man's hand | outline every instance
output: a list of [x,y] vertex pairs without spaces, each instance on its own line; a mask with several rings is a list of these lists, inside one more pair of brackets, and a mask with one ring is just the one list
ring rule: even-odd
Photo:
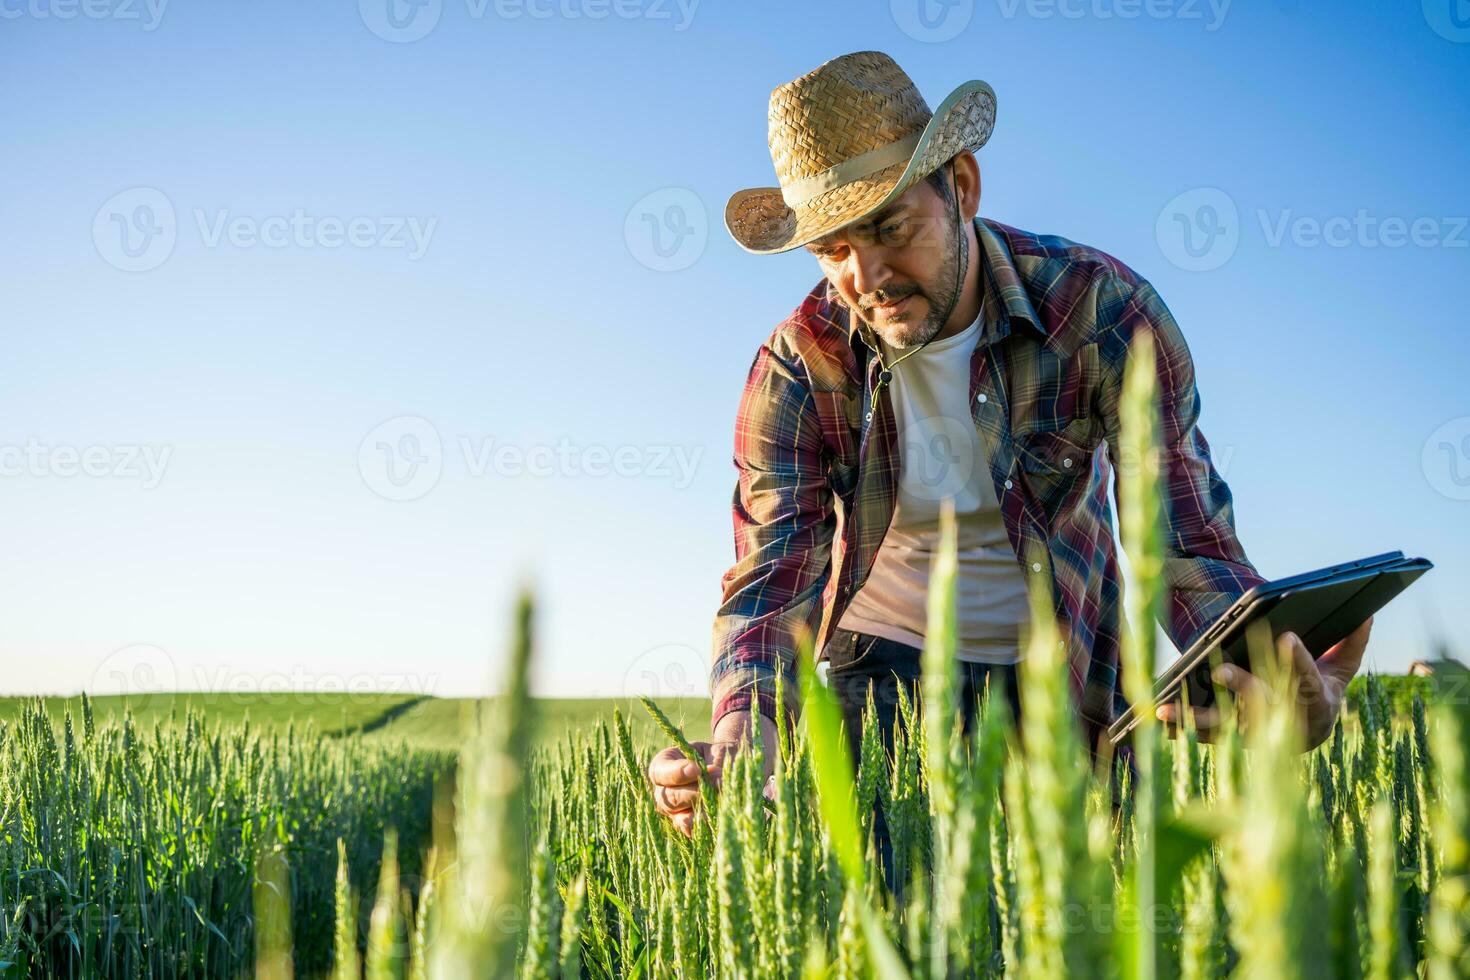
[[[1238,722],[1244,729],[1260,713],[1275,710],[1293,710],[1297,712],[1304,735],[1304,749],[1311,749],[1321,744],[1331,733],[1349,682],[1360,668],[1373,622],[1372,617],[1316,660],[1295,633],[1284,632],[1275,637],[1276,654],[1293,679],[1297,690],[1296,704],[1276,704],[1266,682],[1248,671],[1230,664],[1221,665],[1213,675],[1219,684],[1233,693]],[[1210,741],[1219,729],[1222,717],[1220,707],[1193,709],[1194,722],[1202,740]],[[1157,717],[1165,723],[1171,736],[1177,733],[1181,704],[1169,703],[1157,707]]]
[[[676,745],[658,752],[649,764],[648,773],[657,810],[669,818],[676,828],[687,835],[691,835],[700,800],[699,775],[697,766],[685,757]],[[726,760],[749,743],[747,715],[743,712],[734,712],[722,718],[714,733],[714,741],[690,743],[704,761],[713,789],[719,789]],[[765,748],[765,767],[768,778],[774,770],[774,754],[777,750],[777,732],[774,722],[762,717],[762,743]],[[766,797],[771,798],[772,786],[768,780],[765,790]]]

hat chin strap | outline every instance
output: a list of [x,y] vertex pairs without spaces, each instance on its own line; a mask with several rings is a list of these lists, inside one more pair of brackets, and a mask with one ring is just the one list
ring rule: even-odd
[[959,215],[957,185],[952,167],[950,172],[953,197],[953,208],[956,239],[956,279],[954,291],[950,302],[937,330],[927,339],[911,351],[907,351],[890,365],[884,363],[881,349],[876,351],[881,369],[878,381],[874,389],[875,398],[880,389],[892,379],[892,369],[908,357],[918,352],[943,331],[945,325],[956,307],[963,288],[963,277],[961,271],[961,263],[966,244],[960,230],[961,224]]
[[781,192],[784,203],[791,208],[796,208],[820,194],[910,159],[923,134],[922,130],[916,133],[844,161],[816,174],[790,181],[782,185]]

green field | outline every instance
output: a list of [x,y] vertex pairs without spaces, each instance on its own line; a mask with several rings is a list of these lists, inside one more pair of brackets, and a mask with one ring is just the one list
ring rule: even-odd
[[[201,713],[211,723],[228,726],[246,722],[266,729],[310,726],[329,736],[361,734],[373,742],[405,742],[417,748],[455,750],[463,743],[465,721],[476,700],[469,698],[444,698],[382,694],[302,693],[285,694],[189,693],[132,696],[99,696],[91,699],[98,720],[120,719],[128,708],[139,725],[150,726],[156,721],[179,720],[190,708]],[[545,746],[586,731],[600,721],[611,724],[615,711],[622,711],[636,738],[654,738],[656,729],[639,702],[631,698],[537,699],[537,742]],[[702,698],[665,698],[658,703],[692,740],[709,738],[709,701]],[[1426,698],[1432,686],[1428,678],[1391,678],[1387,688],[1395,715],[1406,719],[1414,692]],[[46,712],[59,722],[67,710],[80,711],[80,697],[43,697]],[[0,696],[0,722],[13,721],[32,697]],[[1359,676],[1349,688],[1349,702],[1355,709],[1361,706],[1365,677]],[[1347,719],[1356,723],[1356,712]]]
[[[329,967],[336,910],[332,897],[339,856],[351,866],[350,884],[361,894],[373,893],[384,839],[391,834],[401,843],[395,872],[406,884],[424,875],[435,801],[452,795],[456,754],[474,717],[475,700],[364,695],[192,693],[138,697],[0,698],[0,977],[236,976],[251,966],[260,918],[260,855],[275,854],[289,866],[285,917],[292,921],[297,976],[322,976]],[[537,700],[535,726],[523,726],[527,750],[555,757],[623,714],[642,740],[657,731],[641,704],[610,700]],[[696,734],[707,728],[708,702],[693,699],[668,705]],[[488,720],[502,714],[498,698],[482,702]]]
[[[102,696],[91,699],[98,722],[119,719],[130,709],[137,724],[147,728],[160,721],[178,721],[191,709],[199,712],[212,724],[230,726],[246,722],[266,730],[313,726],[320,733],[336,736],[358,733],[375,742],[405,742],[417,748],[455,750],[463,742],[464,726],[475,699],[372,694],[314,693],[268,694],[190,693],[137,696]],[[602,720],[611,723],[615,710],[624,713],[638,737],[653,736],[654,726],[636,699],[539,699],[537,739],[540,744],[553,744]],[[665,710],[696,740],[709,737],[709,702],[703,698],[662,700]],[[49,697],[42,699],[48,713],[59,723],[67,710],[80,712],[81,698]],[[0,697],[0,722],[15,720],[32,697]]]
[[[815,676],[809,642],[796,650],[802,718],[773,745],[751,745],[727,762],[718,787],[702,786],[688,839],[656,812],[644,768],[653,750],[708,735],[706,702],[665,701],[657,724],[637,702],[534,700],[533,598],[519,596],[502,697],[483,701],[307,695],[189,696],[0,702],[0,978],[222,977],[447,980],[466,978],[810,978],[814,980],[1085,977],[1106,980],[1342,977],[1443,980],[1470,975],[1470,669],[1436,658],[1432,683],[1361,680],[1326,742],[1308,747],[1292,705],[1302,695],[1262,637],[1252,638],[1252,668],[1270,693],[1251,697],[1209,742],[1187,727],[1168,739],[1148,708],[1155,667],[1154,629],[1127,630],[1122,654],[1125,686],[1141,717],[1127,755],[1094,760],[1084,743],[1056,622],[1038,588],[1021,668],[1019,725],[997,691],[968,736],[957,723],[957,543],[953,513],[944,519],[933,571],[920,700],[902,696],[891,747],[868,717],[855,766],[834,695]],[[1129,621],[1151,625],[1163,593],[1162,507],[1146,466],[1123,499],[1121,528],[1130,562]],[[1124,429],[1135,460],[1149,458],[1149,370],[1125,382]],[[876,862],[874,829],[881,814],[893,847],[883,875]]]

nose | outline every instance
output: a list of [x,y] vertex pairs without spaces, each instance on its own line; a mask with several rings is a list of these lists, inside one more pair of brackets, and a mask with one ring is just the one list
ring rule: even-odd
[[852,267],[854,291],[860,295],[867,295],[883,285],[892,276],[881,249],[849,246],[849,257]]

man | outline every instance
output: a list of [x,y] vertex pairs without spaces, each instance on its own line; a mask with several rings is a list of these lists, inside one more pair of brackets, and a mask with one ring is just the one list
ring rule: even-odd
[[[1191,356],[1178,326],[1153,286],[1112,256],[1061,238],[1032,234],[978,216],[982,182],[975,154],[991,136],[996,95],[984,81],[961,84],[932,114],[906,74],[884,53],[861,52],[836,58],[771,93],[769,143],[780,186],[738,191],[725,209],[727,229],[747,252],[770,255],[805,246],[825,276],[756,352],[735,421],[735,564],[722,579],[724,597],[714,622],[713,742],[698,744],[717,777],[723,758],[747,738],[752,698],[758,705],[765,745],[775,744],[777,712],[796,713],[795,649],[803,629],[812,633],[853,735],[871,682],[884,735],[891,735],[897,687],[917,685],[928,572],[942,500],[954,501],[959,539],[958,649],[965,703],[984,685],[1000,683],[1014,705],[1028,582],[1037,577],[1051,592],[1081,725],[1093,750],[1121,710],[1119,577],[1107,491],[1118,453],[1118,408],[1129,341],[1141,331],[1151,332],[1156,350],[1167,526],[1163,627],[1182,650],[1244,591],[1262,581],[1236,537],[1231,495],[1196,424],[1200,409]],[[1297,677],[1307,743],[1325,739],[1365,648],[1371,621],[1316,661],[1292,633],[1277,637],[1278,650]],[[698,793],[695,769],[673,747],[658,754],[648,767],[657,805],[683,831],[691,830]],[[1239,696],[1261,693],[1260,679],[1226,668],[1218,680]],[[776,671],[785,672],[786,705],[773,703]],[[1212,710],[1195,718],[1206,735],[1219,721]],[[1177,726],[1174,705],[1159,716]]]

